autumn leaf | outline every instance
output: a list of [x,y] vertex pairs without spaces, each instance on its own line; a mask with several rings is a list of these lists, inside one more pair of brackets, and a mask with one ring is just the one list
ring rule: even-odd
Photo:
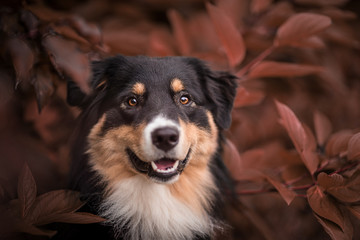
[[320,146],[324,146],[326,141],[329,137],[332,131],[332,126],[330,120],[322,113],[318,111],[315,111],[314,114],[314,126],[316,134],[317,142]]
[[187,34],[188,30],[186,27],[186,24],[184,20],[180,14],[175,10],[169,10],[167,13],[170,22],[173,30],[174,32],[176,42],[179,50],[182,55],[190,55],[191,51],[191,44]]
[[36,184],[32,174],[27,164],[28,163],[25,163],[20,174],[18,182],[18,189],[17,187],[18,197],[20,202],[21,216],[24,217],[28,214],[29,210],[34,202],[36,198],[37,190]]
[[237,88],[237,94],[234,101],[234,108],[238,108],[247,106],[251,106],[260,104],[263,100],[265,98],[265,94],[261,91],[257,90],[258,91],[252,90],[248,90],[245,88],[240,86],[240,87]]
[[17,37],[13,38],[8,39],[7,43],[6,43],[8,51],[9,51],[16,74],[16,86],[22,81],[29,81],[31,78],[31,71],[35,62],[35,55],[33,51],[25,41]]
[[273,0],[252,0],[251,3],[250,8],[252,13],[256,13],[254,14],[260,13],[264,11],[268,8],[269,8]]
[[88,57],[83,53],[80,52],[77,46],[74,42],[68,41],[56,35],[48,34],[43,38],[42,43],[48,54],[53,65],[60,75],[64,73],[72,79],[80,88],[83,92],[88,93],[90,92],[89,80],[91,72],[90,69],[90,65]]
[[353,215],[359,219],[360,219],[360,205],[356,205],[358,206],[347,206],[347,208]]
[[347,156],[348,160],[352,160],[350,161],[356,160],[360,160],[360,133],[358,133],[354,135],[349,139],[348,145]]
[[44,225],[50,223],[59,222],[63,223],[80,224],[85,224],[98,223],[107,220],[101,217],[90,213],[84,212],[63,212],[65,213],[61,213],[51,214],[46,217],[47,218],[40,219],[43,220],[36,223],[39,225]]
[[348,149],[348,145],[349,141],[353,136],[354,134],[352,130],[346,129],[344,129],[332,134],[327,142],[325,150],[327,156],[331,157],[339,155],[345,153]]
[[294,0],[295,3],[307,5],[311,5],[323,7],[326,6],[335,6],[342,5],[349,1],[350,0]]
[[243,38],[241,34],[229,17],[225,13],[223,10],[209,3],[206,3],[206,7],[213,25],[222,44],[225,49],[230,65],[230,66],[234,67],[243,61],[245,56],[246,50]]
[[333,196],[337,199],[343,202],[351,203],[360,201],[360,171],[356,171],[349,179],[344,179],[344,177],[339,174],[328,175],[325,173],[320,173],[318,176],[318,184],[323,187],[324,187],[325,191]]
[[88,23],[82,18],[78,16],[74,16],[67,17],[65,21],[83,37],[88,40],[91,44],[95,44],[96,45],[101,44],[102,40],[101,32],[100,31],[99,27],[94,24]]
[[319,66],[299,64],[294,64],[282,62],[267,61],[263,61],[257,65],[252,69],[248,75],[249,78],[275,77],[298,77],[303,76],[320,73],[323,71],[323,68]]
[[341,228],[331,221],[330,221],[315,214],[314,215],[319,222],[323,227],[324,229],[328,234],[331,238],[333,240],[352,240],[353,238],[353,228],[351,223],[348,217],[346,217],[345,227],[346,227],[345,231],[344,232]]
[[300,155],[302,160],[307,168],[311,174],[314,174],[317,169],[319,163],[319,159],[317,158],[315,153],[316,147],[313,135],[309,129],[304,128],[304,127],[289,107],[275,100],[275,103],[281,118],[281,122],[287,131],[296,149]]
[[329,17],[318,14],[312,13],[299,13],[292,16],[284,23],[278,29],[274,43],[275,46],[281,46],[297,44],[302,41],[324,30],[331,25],[331,20]]
[[280,194],[281,196],[287,204],[288,205],[292,204],[291,203],[294,199],[296,197],[296,193],[290,189],[285,186],[285,185],[273,178],[269,176],[266,176],[266,178],[276,189]]
[[73,212],[79,209],[84,203],[80,201],[80,196],[78,192],[67,190],[58,190],[54,191],[48,192],[39,196],[34,203],[32,208],[30,210],[28,215],[26,219],[34,224],[39,225],[44,222],[50,223],[52,222],[47,219],[51,219],[53,215],[61,213],[68,213]]
[[49,70],[47,66],[43,66],[45,67],[37,68],[34,77],[31,82],[34,87],[38,106],[39,112],[41,111],[41,110],[46,104],[49,100],[51,96],[54,92],[54,86],[52,80],[52,75]]
[[342,212],[337,205],[329,196],[325,194],[322,188],[316,185],[312,187],[307,190],[307,198],[310,206],[315,213],[324,218],[338,225],[341,229],[343,232],[345,229],[344,216]]

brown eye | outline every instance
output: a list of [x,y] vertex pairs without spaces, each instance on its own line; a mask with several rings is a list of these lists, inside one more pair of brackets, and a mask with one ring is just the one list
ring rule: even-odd
[[136,106],[138,104],[138,100],[134,97],[132,97],[128,99],[128,105],[132,107]]
[[185,96],[181,96],[180,99],[180,103],[184,105],[188,104],[190,101],[189,97]]

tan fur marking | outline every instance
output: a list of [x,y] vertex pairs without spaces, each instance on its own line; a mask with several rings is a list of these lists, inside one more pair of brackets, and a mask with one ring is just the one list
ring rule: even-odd
[[[180,120],[180,124],[183,129],[186,143],[192,148],[188,164],[177,181],[172,184],[167,185],[172,195],[190,207],[194,211],[202,215],[206,215],[206,210],[210,209],[213,199],[213,192],[217,190],[209,168],[209,162],[217,148],[217,142],[218,130],[216,126],[212,114],[209,112],[207,113],[210,129],[202,129],[194,124],[184,122]],[[90,163],[94,169],[100,174],[107,183],[107,188],[106,190],[108,194],[112,193],[117,183],[124,179],[137,175],[141,175],[145,178],[149,177],[139,173],[133,168],[125,150],[127,146],[134,151],[140,159],[145,159],[139,143],[141,143],[145,124],[140,125],[135,128],[130,126],[121,126],[115,129],[109,130],[103,137],[100,133],[105,121],[106,117],[105,113],[98,122],[92,129],[88,137],[89,145]]]
[[213,191],[216,191],[216,187],[209,168],[209,162],[217,148],[217,137],[218,131],[210,112],[207,113],[211,130],[210,132],[204,129],[201,129],[193,124],[186,124],[180,120],[180,124],[185,131],[186,141],[190,141],[192,150],[188,165],[180,176],[179,180],[173,184],[169,185],[172,194],[176,197],[189,205],[194,207],[194,211],[205,214],[205,210],[209,209],[213,200]]
[[[98,122],[92,129],[88,137],[89,145],[89,150],[87,151],[90,155],[90,163],[94,169],[100,174],[107,183],[107,191],[111,191],[113,185],[122,180],[138,174],[131,164],[131,163],[126,152],[126,147],[130,147],[134,151],[138,153],[140,150],[139,143],[141,140],[144,125],[141,125],[135,128],[130,126],[122,126],[108,131],[103,137],[99,134],[107,116],[104,114]],[[141,157],[140,153],[138,157]]]
[[179,92],[185,89],[185,88],[182,81],[179,79],[178,78],[174,78],[171,83],[171,89],[175,92]]
[[145,92],[146,91],[145,86],[143,83],[135,83],[132,89],[133,93],[137,95],[143,95]]

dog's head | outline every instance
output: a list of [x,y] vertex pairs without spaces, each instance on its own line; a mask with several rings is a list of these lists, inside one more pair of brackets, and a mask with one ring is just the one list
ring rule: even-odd
[[[93,63],[92,94],[85,96],[75,85],[69,85],[68,100],[72,105],[82,106],[85,113],[95,115],[95,120],[88,137],[88,153],[90,157],[90,165],[107,180],[114,183],[124,178],[140,174],[156,182],[167,183],[175,182],[183,171],[192,168],[200,170],[207,168],[212,155],[218,150],[218,131],[229,127],[231,119],[231,111],[236,90],[236,84],[235,77],[227,73],[211,71],[199,60],[193,58],[177,57],[158,58],[117,56]],[[87,119],[85,115],[83,122]]]

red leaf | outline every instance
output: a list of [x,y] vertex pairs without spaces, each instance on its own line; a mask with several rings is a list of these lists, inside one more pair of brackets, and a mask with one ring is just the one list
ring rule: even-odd
[[329,17],[317,14],[311,13],[300,13],[290,17],[287,21],[280,26],[277,32],[276,37],[274,41],[274,46],[292,45],[300,42],[307,38],[312,36],[322,31],[331,25],[331,20]]
[[349,179],[343,179],[345,178],[338,174],[327,175],[326,173],[320,173],[318,176],[318,181],[319,185],[323,186],[326,191],[327,192],[339,200],[348,203],[352,203],[360,201],[360,171],[356,171]]
[[319,163],[319,159],[315,155],[316,146],[314,146],[314,142],[312,134],[309,129],[305,129],[301,123],[290,109],[290,108],[283,104],[279,102],[275,101],[278,111],[281,117],[281,122],[287,131],[296,149],[300,155],[302,160],[309,171],[312,175],[316,171]]
[[52,80],[52,76],[47,66],[42,68],[37,68],[36,74],[35,75],[31,82],[34,87],[36,95],[39,112],[41,111],[42,107],[44,107],[50,98],[54,91],[54,86]]
[[41,195],[37,198],[29,212],[27,219],[31,223],[39,225],[39,223],[45,222],[49,217],[55,214],[62,213],[68,213],[73,212],[79,209],[84,204],[80,201],[80,197],[78,192],[67,190],[58,190],[54,191],[48,192]]
[[223,147],[223,149],[224,147],[223,154],[224,161],[234,179],[236,179],[236,177],[238,174],[242,169],[241,158],[239,153],[236,147],[231,140],[228,139],[227,138]]
[[360,219],[360,205],[356,206],[347,206],[347,210],[348,208],[352,214],[359,219]]
[[295,3],[306,5],[321,6],[321,7],[328,6],[335,6],[342,5],[349,1],[350,0],[295,0]]
[[250,8],[252,13],[260,13],[266,10],[271,4],[273,0],[252,0],[251,3]]
[[348,147],[349,140],[351,139],[354,134],[352,130],[348,130],[346,129],[335,133],[331,135],[326,145],[326,155],[330,157],[336,156],[344,153],[347,151]]
[[275,77],[297,77],[321,73],[323,70],[323,68],[319,66],[309,65],[294,64],[281,62],[265,61],[261,62],[257,66],[252,69],[248,76],[250,78]]
[[238,108],[248,106],[258,105],[265,97],[265,94],[261,91],[249,91],[243,87],[239,86],[237,90],[237,94],[234,103],[234,108]]
[[42,221],[37,223],[39,225],[43,225],[56,222],[66,223],[79,224],[86,224],[102,222],[107,220],[103,218],[93,214],[85,212],[72,212],[70,213],[58,213],[49,215],[42,219]]
[[207,2],[206,6],[214,27],[221,42],[225,50],[231,66],[234,67],[243,61],[245,54],[246,50],[243,38],[241,34],[229,17],[225,13],[223,10]]
[[9,51],[15,71],[16,75],[16,86],[22,81],[29,81],[31,77],[31,71],[33,67],[35,60],[34,51],[33,53],[32,49],[28,46],[29,45],[19,38],[12,38],[7,41],[7,47]]
[[360,133],[356,133],[358,134],[353,135],[350,139],[348,143],[348,151],[347,156],[348,160],[360,160]]
[[296,193],[290,189],[285,186],[285,185],[269,176],[266,176],[267,180],[274,186],[288,205],[290,205],[292,201],[293,201],[296,196]]
[[89,82],[90,74],[90,69],[89,60],[87,56],[79,51],[77,46],[74,42],[68,41],[58,36],[49,34],[43,38],[42,44],[46,50],[51,60],[53,65],[60,74],[63,72],[73,80],[80,87],[83,92],[88,93],[90,92]]
[[68,21],[69,25],[73,27],[77,32],[91,43],[94,44],[101,44],[102,41],[100,29],[94,24],[88,23],[81,18],[77,16],[72,16],[65,19]]
[[21,212],[21,216],[24,217],[27,215],[29,210],[33,204],[36,198],[37,190],[35,181],[31,172],[27,164],[25,163],[22,169],[18,182],[18,189],[17,187],[18,196],[20,203]]
[[191,51],[191,44],[189,40],[187,32],[188,32],[185,22],[181,15],[175,10],[169,10],[167,14],[173,30],[178,47],[179,50],[182,55],[190,55]]
[[349,240],[353,239],[353,229],[352,224],[348,218],[347,216],[345,226],[346,227],[345,231],[343,231],[334,223],[330,221],[315,214],[315,216],[316,218],[323,227],[324,229],[328,234],[331,238],[333,240]]
[[324,145],[326,141],[329,137],[332,131],[332,126],[330,121],[325,115],[318,111],[315,111],[314,116],[314,125],[317,139],[317,143],[321,146],[325,146]]
[[324,218],[333,222],[339,226],[344,232],[345,229],[344,216],[342,212],[338,207],[333,201],[333,200],[326,195],[323,191],[321,187],[317,186],[312,186],[314,187],[309,188],[307,192],[307,197],[311,208],[312,208],[315,213]]

